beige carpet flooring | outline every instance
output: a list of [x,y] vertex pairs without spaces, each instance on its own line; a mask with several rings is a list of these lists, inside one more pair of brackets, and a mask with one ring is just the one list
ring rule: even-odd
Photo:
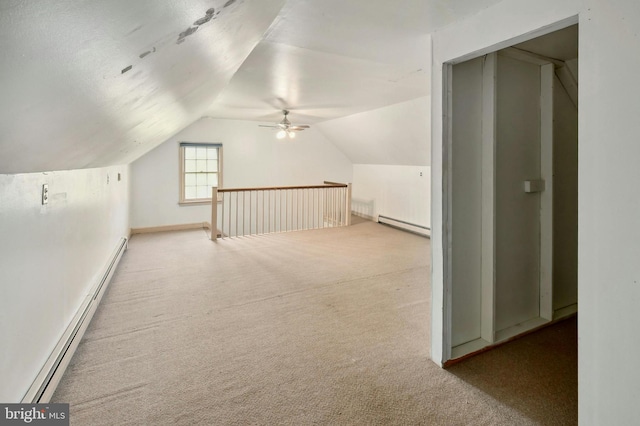
[[51,402],[70,402],[72,425],[522,425],[535,424],[564,425],[577,424],[577,365],[575,320],[564,322],[444,370],[429,360],[430,286],[430,240],[368,221],[349,227],[240,238],[211,242],[203,230],[134,235],[111,284]]

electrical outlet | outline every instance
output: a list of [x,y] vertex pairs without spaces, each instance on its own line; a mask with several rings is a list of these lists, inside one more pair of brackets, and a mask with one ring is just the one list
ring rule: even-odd
[[42,196],[41,201],[42,199],[42,205],[48,204],[49,198],[49,193],[48,184],[43,184],[42,187]]
[[421,178],[423,176],[423,172],[421,172],[419,174]]

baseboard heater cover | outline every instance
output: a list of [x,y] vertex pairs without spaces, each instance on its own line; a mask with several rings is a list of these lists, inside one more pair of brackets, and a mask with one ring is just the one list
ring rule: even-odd
[[100,279],[88,294],[38,375],[23,398],[21,403],[48,403],[65,371],[92,318],[126,248],[128,240],[123,237],[119,241],[106,266]]
[[415,224],[405,221],[381,215],[378,215],[378,222],[400,229],[415,233],[422,236],[430,237],[430,228],[420,225]]

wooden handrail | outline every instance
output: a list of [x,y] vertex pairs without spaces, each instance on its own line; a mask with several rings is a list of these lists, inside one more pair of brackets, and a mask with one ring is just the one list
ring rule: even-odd
[[[324,181],[322,185],[239,188],[222,188],[212,187],[211,218],[212,232],[210,237],[214,242],[217,238],[219,212],[221,221],[220,234],[222,238],[228,237],[261,234],[350,225],[351,207],[351,184]],[[248,232],[244,229],[248,225]]]
[[267,187],[241,188],[218,188],[217,192],[242,192],[253,191],[276,190],[282,190],[305,189],[317,189],[326,188],[345,187],[349,186],[347,184],[337,183],[328,183],[326,181],[324,185],[296,186]]

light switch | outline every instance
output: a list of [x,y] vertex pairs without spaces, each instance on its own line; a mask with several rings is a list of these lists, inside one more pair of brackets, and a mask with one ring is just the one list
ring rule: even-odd
[[48,204],[49,196],[48,184],[43,184],[42,187],[42,194],[41,198],[42,202],[42,205]]

